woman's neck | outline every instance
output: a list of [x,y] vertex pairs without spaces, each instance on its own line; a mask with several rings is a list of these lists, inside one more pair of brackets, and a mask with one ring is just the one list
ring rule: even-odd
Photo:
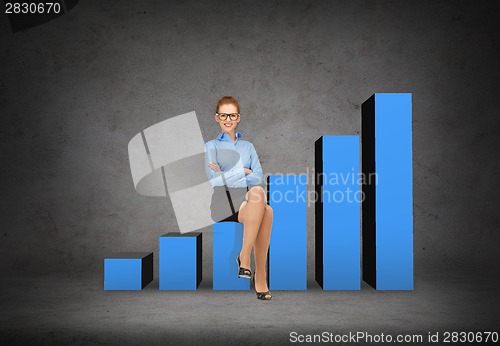
[[236,135],[234,129],[231,131],[226,133],[230,136],[230,137],[233,143],[234,141],[235,143]]

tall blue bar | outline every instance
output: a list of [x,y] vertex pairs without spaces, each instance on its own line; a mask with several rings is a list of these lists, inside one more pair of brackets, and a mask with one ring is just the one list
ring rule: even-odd
[[362,104],[362,168],[365,180],[362,188],[365,196],[362,206],[363,234],[363,280],[378,290],[413,290],[413,220],[412,177],[412,93],[376,93]]
[[104,290],[141,290],[151,282],[153,278],[153,252],[123,252],[114,254],[104,259]]
[[315,142],[315,166],[316,170],[315,183],[317,198],[315,208],[316,213],[315,236],[316,240],[315,255],[316,260],[315,273],[316,280],[324,290],[359,290],[361,285],[360,258],[360,203],[362,199],[360,184],[360,136],[322,136]]
[[267,177],[268,204],[273,208],[274,216],[268,258],[268,272],[269,288],[276,290],[307,290],[307,241],[306,234],[307,186],[307,175],[273,175]]
[[188,233],[168,233],[160,237],[159,242],[159,290],[196,290],[202,279],[202,233],[198,232],[192,232]]
[[213,225],[213,290],[249,290],[250,286],[250,280],[245,278],[238,278],[238,267],[236,259],[241,250],[243,237],[243,224],[235,222],[220,222]]

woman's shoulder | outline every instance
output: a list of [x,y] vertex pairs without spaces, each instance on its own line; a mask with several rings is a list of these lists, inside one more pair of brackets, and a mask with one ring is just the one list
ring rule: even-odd
[[249,147],[254,147],[254,144],[253,146],[252,142],[245,140],[239,139],[240,143],[241,143]]
[[206,147],[214,147],[217,141],[216,139],[212,139],[212,140],[207,141],[205,144]]

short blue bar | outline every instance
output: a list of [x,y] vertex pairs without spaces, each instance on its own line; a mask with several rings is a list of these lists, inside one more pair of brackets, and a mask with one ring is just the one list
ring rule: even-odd
[[250,280],[245,278],[238,278],[238,267],[236,259],[241,250],[243,237],[243,224],[235,222],[221,222],[213,224],[213,290],[250,290]]
[[362,199],[360,185],[360,136],[322,136],[322,149],[323,173],[322,180],[323,234],[323,290],[359,290],[361,285],[360,256],[360,203]]
[[273,210],[274,217],[271,235],[268,263],[268,272],[269,286],[270,290],[307,290],[307,249],[306,226],[307,194],[307,175],[273,175],[268,177],[268,201]]
[[198,232],[182,233],[168,233],[160,237],[159,242],[159,290],[196,290],[202,279],[202,233]]
[[109,257],[104,259],[104,290],[140,290],[152,281],[153,277],[153,252],[125,252],[113,254]]

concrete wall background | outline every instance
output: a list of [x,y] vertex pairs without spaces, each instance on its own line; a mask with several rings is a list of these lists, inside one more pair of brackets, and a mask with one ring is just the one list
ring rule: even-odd
[[[157,264],[158,236],[177,228],[170,201],[136,194],[129,169],[127,143],[138,131],[165,119],[195,109],[206,141],[219,133],[212,117],[218,96],[233,95],[241,102],[242,119],[239,129],[257,148],[265,173],[300,173],[314,167],[313,142],[323,134],[354,134],[360,131],[360,105],[375,92],[413,92],[414,255],[416,275],[451,270],[479,271],[499,261],[498,187],[495,180],[499,172],[499,58],[500,36],[497,21],[500,5],[494,1],[415,2],[383,1],[372,2],[350,1],[238,1],[156,1],[124,2],[81,1],[71,12],[55,20],[29,30],[12,34],[5,16],[0,17],[1,46],[0,61],[1,204],[0,267],[3,274],[72,272],[102,274],[102,258],[114,251],[154,251]],[[313,206],[308,210],[308,278],[314,278]],[[211,235],[207,227],[204,234],[204,274],[211,273]]]

